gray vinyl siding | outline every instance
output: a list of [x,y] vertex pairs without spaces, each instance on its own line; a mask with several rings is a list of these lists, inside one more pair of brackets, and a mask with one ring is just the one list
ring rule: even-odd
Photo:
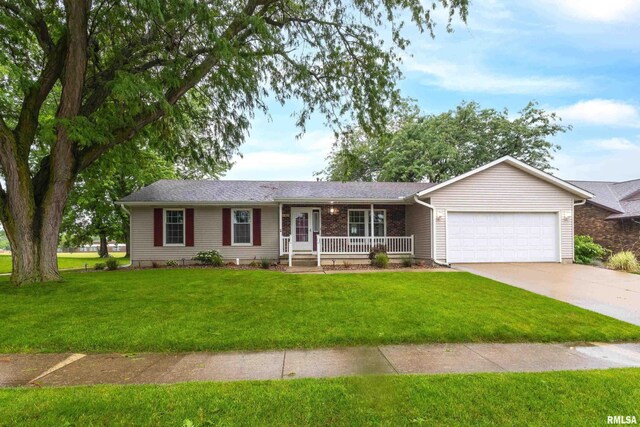
[[[574,251],[573,246],[573,211],[574,195],[554,185],[510,165],[504,164],[499,164],[495,166],[447,186],[430,194],[432,204],[439,210],[452,211],[461,210],[466,211],[491,212],[560,212],[561,259],[566,260],[572,260]],[[436,260],[446,261],[446,214],[440,219],[436,219]],[[562,214],[565,210],[571,212],[571,220],[562,220]]]
[[431,250],[431,210],[424,206],[417,204],[406,206],[406,229],[407,235],[414,235],[414,255],[416,259],[427,260],[432,259]]
[[[153,211],[154,207],[131,207],[131,259],[134,266],[139,262],[160,261],[190,259],[199,251],[218,249],[226,261],[232,261],[238,258],[245,261],[266,257],[276,260],[279,255],[279,231],[278,206],[253,206],[261,209],[261,246],[222,246],[222,207],[204,206],[195,206],[194,211],[194,247],[172,246],[154,247],[154,224]],[[187,208],[191,206],[183,206]]]

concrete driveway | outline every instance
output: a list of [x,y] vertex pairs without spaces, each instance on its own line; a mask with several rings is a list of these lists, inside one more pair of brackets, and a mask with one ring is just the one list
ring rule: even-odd
[[497,263],[493,264],[455,264],[454,268],[469,272],[559,300],[615,318],[635,324],[640,326],[640,275],[608,270],[589,266],[552,263]]

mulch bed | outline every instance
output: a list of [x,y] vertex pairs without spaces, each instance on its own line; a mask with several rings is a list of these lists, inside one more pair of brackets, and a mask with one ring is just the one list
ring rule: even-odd
[[[323,269],[332,271],[337,270],[386,270],[369,264],[349,264],[345,265],[336,263],[336,265],[323,265]],[[406,267],[402,264],[398,263],[389,263],[387,269],[388,270],[420,270],[431,269],[436,268],[425,263],[412,265],[411,267]]]

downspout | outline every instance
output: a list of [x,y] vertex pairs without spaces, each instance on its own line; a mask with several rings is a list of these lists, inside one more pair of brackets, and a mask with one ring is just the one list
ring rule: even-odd
[[[574,221],[573,227],[574,235],[575,233],[575,207],[578,206],[584,205],[587,201],[587,199],[585,199],[578,201],[579,202],[574,201],[572,211],[572,216],[573,216],[572,220]],[[572,259],[574,263],[575,261],[575,243],[572,243],[573,247],[573,255]],[[561,260],[562,263],[562,256],[560,256]],[[560,248],[561,253],[562,252],[562,248]],[[562,231],[561,229],[560,232]]]
[[[129,217],[130,218],[129,231],[129,240],[128,245],[131,245],[132,239],[132,229],[131,212],[126,208],[124,204],[120,204],[120,206],[126,213]],[[132,265],[132,254],[131,247],[126,248],[129,250],[130,256],[129,264],[122,266],[125,268],[131,267]]]
[[414,195],[414,201],[419,204],[424,206],[432,210],[432,237],[433,241],[432,250],[433,248],[432,261],[436,264],[443,266],[448,267],[450,266],[446,263],[441,262],[436,259],[437,246],[435,221],[436,221],[436,207],[419,199],[417,195]]

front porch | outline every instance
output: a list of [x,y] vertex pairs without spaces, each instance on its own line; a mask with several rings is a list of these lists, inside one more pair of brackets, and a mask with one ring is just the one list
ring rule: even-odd
[[414,255],[414,235],[406,235],[405,205],[347,204],[328,203],[323,205],[308,206],[281,204],[279,211],[280,222],[279,247],[280,258],[290,266],[297,260],[306,264],[312,263],[318,266],[329,263],[335,263],[336,259],[356,263],[368,262],[368,256],[373,247],[384,246],[391,259]]

